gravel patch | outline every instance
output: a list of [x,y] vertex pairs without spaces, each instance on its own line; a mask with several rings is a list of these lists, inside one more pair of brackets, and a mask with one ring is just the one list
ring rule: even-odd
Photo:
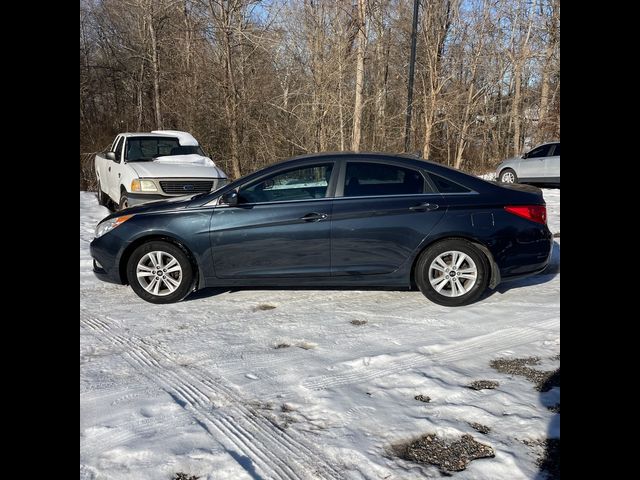
[[476,422],[469,422],[469,425],[473,428],[480,433],[487,435],[491,431],[490,427],[481,424]]
[[475,389],[473,390],[493,389],[497,388],[500,384],[496,381],[486,380],[477,380],[479,381],[475,381],[468,385],[468,388]]
[[446,472],[452,472],[461,471],[465,469],[471,461],[482,458],[490,458],[495,457],[495,453],[492,447],[478,442],[470,435],[464,435],[458,440],[448,443],[438,437],[434,434],[428,434],[402,447],[398,447],[398,453],[400,457],[404,459],[421,463],[426,463],[438,466]]
[[277,308],[275,305],[267,304],[261,304],[255,307],[254,306],[254,311],[262,311],[271,310]]
[[540,363],[539,357],[528,357],[524,358],[502,359],[492,360],[489,365],[500,373],[523,376],[528,380],[534,383],[537,391],[545,392],[556,386],[560,386],[560,370],[550,371],[544,371],[531,368],[527,365],[536,365]]
[[281,343],[277,345],[273,348],[278,349],[287,348],[291,346],[290,344],[285,343]]
[[560,403],[559,403],[552,406],[547,406],[548,410],[552,411],[552,412],[560,414]]
[[193,475],[189,476],[188,474],[181,472],[179,472],[175,474],[175,476],[171,479],[174,480],[197,480],[202,477]]
[[368,323],[367,320],[353,320],[350,322],[352,325],[359,326],[364,325]]
[[522,440],[522,442],[528,446],[538,449],[542,449],[542,453],[539,453],[535,463],[540,469],[540,470],[547,473],[547,480],[560,480],[560,439],[546,439],[544,440]]
[[430,397],[425,395],[419,394],[421,395],[417,395],[413,398],[416,400],[426,403],[430,402]]

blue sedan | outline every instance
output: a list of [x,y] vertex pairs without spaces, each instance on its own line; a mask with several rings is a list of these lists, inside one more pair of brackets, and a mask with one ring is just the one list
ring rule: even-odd
[[129,285],[142,299],[154,303],[178,302],[197,289],[212,287],[309,286],[417,288],[430,300],[444,306],[466,305],[479,299],[488,288],[494,289],[499,283],[543,271],[549,261],[553,240],[546,223],[546,207],[540,190],[531,186],[495,184],[447,167],[410,156],[375,153],[322,153],[293,158],[252,173],[213,192],[146,204],[110,214],[98,224],[91,246],[95,274],[104,280]]

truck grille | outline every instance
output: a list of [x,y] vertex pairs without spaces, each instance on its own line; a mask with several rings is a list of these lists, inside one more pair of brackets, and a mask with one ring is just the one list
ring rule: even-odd
[[172,195],[186,195],[211,191],[214,184],[214,180],[208,180],[204,181],[200,180],[173,180],[169,181],[161,181],[159,182],[164,193]]

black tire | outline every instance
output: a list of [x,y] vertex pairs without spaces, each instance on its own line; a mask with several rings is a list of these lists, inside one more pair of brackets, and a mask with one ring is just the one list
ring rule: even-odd
[[97,196],[99,205],[104,206],[108,205],[109,199],[108,195],[103,192],[101,188],[101,184],[100,180],[98,180],[97,191]]
[[120,201],[119,203],[118,210],[122,210],[128,208],[129,206],[128,198],[125,191],[121,195]]
[[[483,295],[489,283],[490,267],[488,260],[483,252],[470,242],[462,239],[452,239],[439,242],[427,248],[419,257],[415,270],[415,283],[423,294],[430,300],[437,304],[450,307],[467,305],[476,301]],[[438,292],[431,283],[429,279],[429,269],[436,258],[442,254],[450,251],[461,252],[469,256],[475,265],[477,272],[476,281],[469,291],[459,296],[452,297]],[[452,292],[448,281],[442,289],[446,292]],[[462,265],[468,266],[470,265],[466,259]],[[469,280],[464,280],[464,286],[468,285]]]
[[[187,296],[193,289],[195,285],[195,274],[193,266],[186,252],[179,246],[169,242],[163,241],[150,241],[136,248],[129,258],[127,265],[127,278],[131,287],[139,297],[148,302],[158,304],[163,304],[179,302]],[[164,252],[174,257],[177,261],[182,271],[181,281],[173,293],[167,293],[166,285],[163,285],[164,295],[156,295],[146,290],[137,276],[137,267],[139,262],[144,256],[151,252]]]
[[[505,168],[500,174],[500,179],[499,177],[500,182],[505,183],[518,183],[518,178],[516,173],[513,169],[509,168]],[[509,175],[513,175],[513,181],[504,181],[506,176],[508,180]]]

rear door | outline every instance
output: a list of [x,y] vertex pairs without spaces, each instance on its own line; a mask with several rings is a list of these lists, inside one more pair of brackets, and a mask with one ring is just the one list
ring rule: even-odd
[[539,178],[544,178],[546,175],[546,159],[549,154],[552,144],[547,144],[545,145],[539,146],[528,152],[527,156],[521,160],[517,174],[520,180],[529,180]]
[[342,166],[334,202],[331,226],[331,276],[350,275],[383,274],[393,272],[402,266],[425,238],[444,213],[445,209],[438,207],[442,196],[436,192],[421,171],[399,163],[363,159],[345,161]]
[[332,196],[336,179],[331,182],[335,161],[326,160],[275,172],[241,186],[238,191],[239,202],[237,206],[217,206],[211,219],[210,234],[216,277],[223,278],[317,277],[330,275],[330,223],[332,211]]

